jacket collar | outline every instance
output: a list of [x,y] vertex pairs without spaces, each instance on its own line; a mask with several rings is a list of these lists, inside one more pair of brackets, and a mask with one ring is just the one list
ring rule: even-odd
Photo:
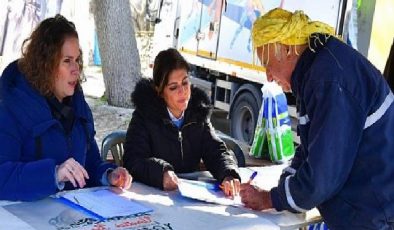
[[327,35],[316,33],[310,36],[309,41],[309,48],[306,48],[304,52],[301,55],[292,74],[291,81],[291,86],[293,95],[297,97],[298,93],[302,91],[301,87],[306,73],[308,72],[320,50],[324,48],[331,37],[327,37]]
[[[6,107],[24,128],[28,130],[34,129],[36,127],[42,132],[57,122],[53,118],[50,108],[44,96],[43,96],[36,90],[30,86],[25,77],[20,71],[16,60],[6,67],[0,79],[0,103],[3,103]],[[84,106],[80,103],[84,103],[83,94],[81,90],[77,89],[73,96],[73,106],[75,110],[75,114],[77,118],[88,119]]]

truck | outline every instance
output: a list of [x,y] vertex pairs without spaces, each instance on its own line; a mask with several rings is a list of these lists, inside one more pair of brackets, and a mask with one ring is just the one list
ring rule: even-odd
[[[351,7],[351,2],[344,0],[329,0],[325,1],[307,0],[161,0],[153,36],[153,57],[161,50],[171,47],[177,49],[185,58],[191,66],[190,78],[193,84],[208,93],[215,108],[226,111],[229,119],[231,136],[238,140],[248,144],[252,143],[262,99],[261,87],[267,80],[264,68],[258,64],[257,55],[253,52],[251,37],[251,29],[254,21],[261,15],[276,7],[280,7],[290,11],[303,10],[313,20],[323,21],[336,28],[336,33],[340,35],[343,33],[345,16]],[[294,99],[288,94],[289,111],[290,117],[296,117]],[[299,138],[294,135],[295,142],[299,143]]]

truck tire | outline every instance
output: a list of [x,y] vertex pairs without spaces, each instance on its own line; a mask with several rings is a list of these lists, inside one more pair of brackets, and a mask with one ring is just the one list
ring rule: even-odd
[[240,145],[234,139],[229,136],[223,134],[217,133],[219,138],[224,142],[230,154],[233,158],[236,163],[237,163],[238,167],[245,167],[246,165],[245,160],[245,156],[242,150]]
[[250,145],[252,144],[259,111],[258,104],[255,98],[251,92],[246,91],[239,95],[234,102],[233,110],[232,108],[231,113],[231,119],[230,124],[231,132],[231,136],[238,140],[242,141]]

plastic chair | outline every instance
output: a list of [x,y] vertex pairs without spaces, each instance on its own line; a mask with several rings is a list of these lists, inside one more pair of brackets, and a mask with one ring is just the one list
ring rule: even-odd
[[126,131],[120,130],[122,131],[115,131],[111,133],[106,136],[105,137],[102,142],[101,154],[101,158],[105,161],[107,160],[108,154],[110,151],[112,155],[112,157],[116,165],[121,166],[123,165],[123,160],[122,160],[124,152],[123,145],[125,141],[126,137]]

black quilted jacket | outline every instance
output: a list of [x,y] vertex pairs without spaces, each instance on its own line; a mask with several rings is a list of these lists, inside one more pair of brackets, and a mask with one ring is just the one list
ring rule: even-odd
[[129,125],[125,144],[124,165],[131,173],[136,180],[155,187],[163,188],[163,172],[168,169],[173,170],[177,173],[184,173],[198,171],[201,159],[202,159],[206,167],[218,181],[221,181],[227,176],[239,177],[237,166],[227,151],[224,143],[215,135],[215,131],[210,122],[210,116],[211,108],[209,100],[206,94],[202,91],[196,88],[192,88],[190,101],[186,110],[183,126],[179,129],[171,122],[164,100],[158,96],[152,85],[152,80],[142,79],[136,86],[135,90],[132,95],[132,100],[136,109],[135,110]]

